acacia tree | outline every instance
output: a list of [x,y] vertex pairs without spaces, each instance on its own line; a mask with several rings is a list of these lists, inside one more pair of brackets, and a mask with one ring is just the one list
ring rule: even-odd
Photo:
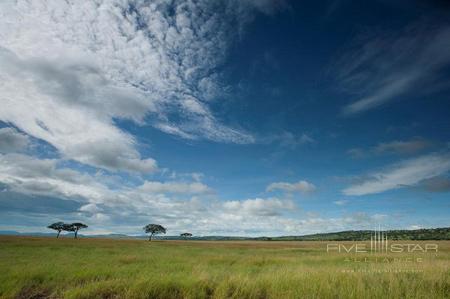
[[74,238],[76,239],[77,237],[78,231],[83,228],[87,228],[88,226],[82,223],[74,223],[70,224],[64,224],[63,229],[64,230],[70,232],[74,232]]
[[154,235],[163,233],[164,235],[166,232],[166,228],[158,224],[149,224],[145,226],[144,225],[143,229],[145,232],[150,234],[149,237],[149,241],[151,241],[153,236]]
[[179,235],[185,239],[189,238],[187,237],[192,237],[192,234],[187,232],[185,233],[183,233]]
[[56,238],[59,238],[59,236],[62,230],[64,230],[64,225],[66,225],[62,222],[57,222],[52,224],[48,226],[47,227],[47,228],[52,229],[57,231],[57,234]]

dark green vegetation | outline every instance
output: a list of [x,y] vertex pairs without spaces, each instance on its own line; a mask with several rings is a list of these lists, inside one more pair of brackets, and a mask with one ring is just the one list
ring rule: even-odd
[[[314,234],[302,236],[286,236],[271,238],[273,240],[282,240],[327,241],[356,241],[361,240],[365,241],[370,240],[370,237],[373,236],[373,231],[365,230],[361,231],[345,231],[333,233]],[[450,228],[436,228],[434,229],[403,230],[390,230],[386,231],[389,240],[450,240]]]
[[[438,241],[440,252],[415,254],[414,257],[422,257],[422,263],[406,261],[411,254],[397,254],[403,260],[382,262],[383,254],[364,254],[357,258],[370,258],[369,262],[351,261],[345,259],[356,256],[325,252],[326,242],[312,242],[216,241],[166,241],[122,240],[83,238],[76,240],[69,238],[46,238],[1,236],[0,241],[0,298],[232,298],[447,298],[450,293],[450,241]],[[375,263],[374,258],[381,259]]]
[[[251,238],[245,237],[212,236],[198,237],[191,237],[190,240],[219,241],[247,240],[262,241],[368,241],[373,234],[373,231],[365,230],[361,230],[357,231],[346,231],[330,233],[313,234],[309,235],[297,236],[264,237]],[[434,229],[402,230],[392,230],[386,231],[389,240],[450,240],[450,228],[436,228]],[[169,240],[179,240],[180,238],[176,236],[167,236],[160,239]]]

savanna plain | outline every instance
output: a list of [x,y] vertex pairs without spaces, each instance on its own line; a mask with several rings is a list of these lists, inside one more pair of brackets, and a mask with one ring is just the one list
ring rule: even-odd
[[[0,298],[223,298],[450,298],[450,241],[432,241],[439,245],[439,251],[431,253],[397,253],[394,260],[392,255],[367,253],[357,254],[327,253],[326,247],[329,242],[287,241],[165,241],[123,240],[83,238],[77,240],[68,238],[21,237],[3,236],[0,240]],[[423,241],[413,243],[428,243]],[[347,242],[332,242],[343,244]]]

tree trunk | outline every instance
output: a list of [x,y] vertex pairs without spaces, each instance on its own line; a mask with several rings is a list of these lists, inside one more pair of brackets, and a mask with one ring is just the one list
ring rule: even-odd
[[58,239],[61,231],[58,231],[57,236]]
[[153,240],[152,239],[153,233],[151,233],[149,237],[149,241]]
[[74,238],[77,239],[77,236],[78,230],[75,230],[75,233]]

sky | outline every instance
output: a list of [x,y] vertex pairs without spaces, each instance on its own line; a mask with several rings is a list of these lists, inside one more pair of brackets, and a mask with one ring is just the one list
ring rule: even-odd
[[154,0],[37,1],[5,0],[0,2],[0,231],[49,232],[46,226],[57,221],[87,223],[85,234],[123,233],[132,235],[143,234],[142,227],[150,222],[166,226],[168,235],[176,235],[187,231],[199,236],[209,235],[258,236],[296,235],[347,230],[372,229],[380,225],[386,229],[412,229],[450,226],[450,4],[445,1],[393,0],[353,1],[215,0],[182,1]]

